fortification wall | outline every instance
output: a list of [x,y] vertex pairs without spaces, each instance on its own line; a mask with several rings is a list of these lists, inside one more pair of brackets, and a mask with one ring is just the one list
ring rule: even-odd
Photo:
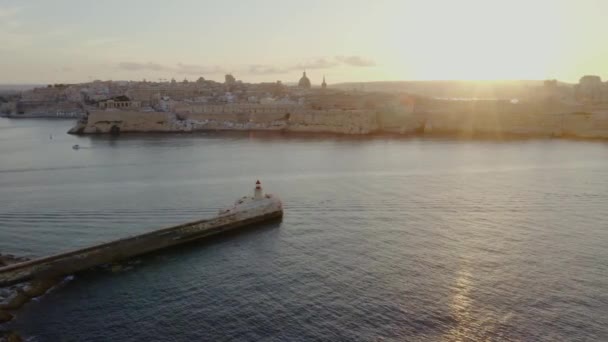
[[403,134],[409,134],[420,133],[424,127],[424,124],[426,115],[409,111],[381,110],[377,113],[378,126],[382,132]]
[[523,135],[536,135],[549,136],[559,132],[559,122],[554,115],[532,115],[521,113],[516,114],[512,113],[508,114],[485,113],[428,113],[425,119],[424,133],[456,134],[462,136],[471,136],[475,134],[494,135],[499,136],[504,134]]
[[147,112],[127,110],[112,110],[110,111],[91,111],[87,118],[87,122],[82,129],[82,133],[88,134],[103,133],[111,133],[112,127],[116,127],[122,132],[169,132],[175,130],[171,122],[175,121],[175,114],[160,112]]
[[451,134],[466,137],[477,135],[484,135],[498,137],[510,135],[530,136],[553,137],[565,136],[585,138],[608,138],[608,113],[536,113],[532,114],[526,113],[490,113],[475,112],[471,113],[426,113],[424,124],[424,134]]
[[586,138],[608,138],[608,110],[587,110],[578,106],[568,106],[545,103],[513,104],[509,102],[485,101],[476,102],[472,101],[445,101],[445,102],[424,107],[415,112],[397,111],[378,111],[378,118],[381,132],[408,134],[416,133],[423,134],[449,135],[461,137],[471,137],[480,135],[498,138],[512,135],[525,136],[554,137],[564,136]]
[[317,111],[304,109],[295,112],[253,113],[183,113],[177,114],[165,112],[143,112],[123,110],[109,111],[94,111],[90,113],[86,123],[72,129],[71,133],[83,133],[87,134],[108,133],[115,127],[121,132],[187,132],[201,130],[280,130],[304,132],[319,132],[353,134],[365,134],[370,133],[378,129],[376,114],[371,111],[355,111],[325,110]]
[[186,119],[198,121],[210,120],[223,121],[229,121],[241,123],[249,122],[260,123],[271,122],[277,120],[283,120],[288,118],[290,114],[288,110],[287,112],[267,113],[194,113],[180,114],[178,115]]
[[193,114],[228,114],[239,113],[254,114],[258,113],[273,114],[283,114],[300,110],[307,109],[303,106],[292,104],[278,104],[272,105],[252,103],[215,104],[184,102],[173,104],[171,110],[179,114],[184,114],[188,113]]
[[430,134],[453,135],[461,137],[472,137],[478,135],[498,137],[513,135],[550,137],[551,136],[565,136],[585,138],[608,138],[608,111],[554,113],[550,111],[543,113],[536,112],[530,113],[511,110],[473,110],[412,112],[361,110],[323,110],[299,109],[292,112],[252,113],[185,113],[122,111],[94,111],[90,114],[86,123],[81,123],[70,132],[75,133],[110,133],[114,126],[121,132],[187,132],[203,130],[258,130],[337,133],[344,134],[368,134],[376,132],[383,132],[403,134]]
[[562,121],[562,134],[566,136],[570,136],[584,138],[608,138],[608,111],[599,111],[591,113],[573,113],[563,116]]
[[316,111],[311,110],[297,112],[290,115],[288,130],[300,132],[324,132],[348,134],[368,134],[377,131],[379,128],[377,117],[375,111],[361,110],[322,110]]

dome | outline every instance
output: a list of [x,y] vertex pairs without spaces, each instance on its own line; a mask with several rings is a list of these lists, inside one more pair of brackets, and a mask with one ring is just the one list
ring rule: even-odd
[[298,86],[301,88],[311,89],[311,83],[307,76],[306,77],[306,72],[303,72],[303,75],[299,81]]

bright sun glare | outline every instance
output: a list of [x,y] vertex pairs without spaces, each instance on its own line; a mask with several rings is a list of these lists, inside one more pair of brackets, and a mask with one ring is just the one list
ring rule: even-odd
[[399,27],[394,27],[389,38],[397,42],[396,57],[401,63],[404,73],[411,74],[413,79],[542,79],[554,73],[553,66],[562,56],[560,49],[560,38],[562,34],[559,21],[561,15],[559,6],[550,6],[554,2],[540,1],[528,2],[466,1],[436,2],[430,1],[411,6],[404,6],[401,12],[403,20]]

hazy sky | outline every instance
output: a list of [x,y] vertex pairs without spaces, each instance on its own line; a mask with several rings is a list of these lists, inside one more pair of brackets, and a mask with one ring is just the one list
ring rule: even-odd
[[240,1],[92,0],[14,1],[0,0],[0,83],[77,82],[98,79],[131,80],[184,79],[206,78],[220,80],[227,71],[246,81],[297,81],[305,68],[314,83],[319,83],[325,74],[329,83],[352,81],[438,79],[533,79],[556,78],[566,81],[575,81],[584,74],[596,74],[608,79],[608,0],[376,0],[372,1],[344,0],[244,0]]

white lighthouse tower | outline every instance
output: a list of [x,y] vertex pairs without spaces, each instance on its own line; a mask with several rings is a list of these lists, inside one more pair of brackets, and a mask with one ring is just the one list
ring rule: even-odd
[[258,180],[257,180],[255,189],[254,194],[254,200],[263,199],[263,196],[264,198],[263,192],[260,181]]

